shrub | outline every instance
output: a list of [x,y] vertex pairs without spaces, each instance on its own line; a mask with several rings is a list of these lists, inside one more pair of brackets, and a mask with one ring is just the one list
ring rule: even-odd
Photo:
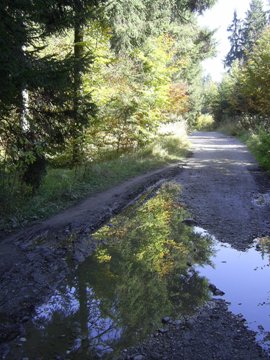
[[270,133],[269,133],[264,130],[259,130],[258,134],[254,134],[248,139],[247,144],[255,156],[262,167],[269,171],[270,169]]
[[195,127],[197,130],[208,130],[213,128],[214,123],[214,119],[212,115],[208,114],[202,114],[197,118],[196,122]]

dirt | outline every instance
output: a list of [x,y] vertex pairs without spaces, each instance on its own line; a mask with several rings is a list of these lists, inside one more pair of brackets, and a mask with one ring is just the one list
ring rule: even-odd
[[[193,145],[193,156],[184,167],[184,171],[176,179],[182,186],[181,198],[200,226],[206,229],[220,241],[229,243],[238,249],[245,249],[254,238],[270,234],[270,216],[268,196],[261,196],[270,193],[270,183],[268,174],[261,169],[246,147],[236,139],[215,132],[207,133],[200,132],[190,137]],[[259,198],[263,198],[260,204]]]
[[112,215],[116,214],[133,201],[148,188],[153,185],[175,177],[182,168],[182,164],[177,164],[139,176],[111,189],[88,198],[77,205],[43,222],[39,223],[1,240],[0,245],[0,274],[1,278],[0,289],[0,355],[3,359],[8,351],[8,342],[19,336],[23,336],[25,323],[30,319],[35,307],[44,301],[50,296],[65,277],[77,267],[79,263],[94,251],[95,243],[89,240],[89,235],[108,220]]
[[[0,245],[0,274],[1,278],[0,291],[0,355],[3,359],[8,358],[9,349],[14,338],[24,336],[24,326],[30,319],[35,307],[49,297],[65,277],[95,249],[95,243],[90,241],[91,233],[132,201],[136,201],[136,197],[150,186],[171,178],[180,183],[182,187],[181,200],[191,212],[196,222],[220,240],[232,244],[235,248],[245,249],[255,237],[269,234],[270,205],[267,194],[270,190],[269,177],[259,167],[244,145],[235,139],[218,133],[195,133],[191,138],[193,145],[193,156],[184,163],[140,176],[114,188],[89,198],[77,205],[48,220],[2,239]],[[120,358],[137,360],[150,359],[266,359],[270,358],[255,342],[253,333],[246,328],[243,319],[230,314],[224,301],[213,300],[198,312],[196,316],[181,323],[168,322],[164,329],[154,334],[138,347],[124,351]]]
[[256,343],[253,332],[248,332],[244,325],[244,319],[240,316],[236,316],[229,312],[224,301],[220,300],[213,300],[199,310],[196,315],[183,321],[171,320],[155,333],[151,335],[149,339],[135,348],[124,351],[120,360],[142,360],[146,359],[157,360],[172,360],[176,359],[193,360],[244,360],[267,359],[268,357]]

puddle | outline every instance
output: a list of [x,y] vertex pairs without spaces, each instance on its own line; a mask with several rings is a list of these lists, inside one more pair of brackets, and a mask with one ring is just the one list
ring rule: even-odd
[[36,314],[13,358],[44,359],[80,359],[111,358],[124,348],[135,344],[150,333],[162,327],[161,320],[164,316],[181,317],[193,314],[197,308],[206,302],[210,297],[207,280],[192,269],[194,265],[207,264],[212,253],[212,240],[193,233],[192,228],[181,222],[190,216],[176,200],[179,195],[179,187],[171,183],[165,185],[155,194],[148,194],[135,204],[113,219],[94,234],[95,239],[101,244],[93,255],[80,265],[74,277],[70,278],[46,303],[36,309]]
[[[204,276],[219,289],[226,293],[222,298],[229,302],[229,309],[235,314],[242,314],[249,328],[257,333],[257,340],[264,349],[270,351],[270,250],[270,237],[265,237],[260,239],[255,239],[253,246],[245,251],[239,251],[232,248],[229,244],[225,244],[215,241],[215,254],[211,259],[214,266],[195,267],[202,277]],[[201,235],[206,235],[202,231]]]
[[[10,351],[10,359],[19,358],[50,360],[55,359],[71,359],[78,360],[116,357],[120,351],[139,342],[149,334],[162,327],[161,319],[167,315],[178,319],[195,313],[196,309],[210,299],[209,282],[225,292],[224,299],[230,302],[230,310],[245,317],[249,327],[257,332],[258,340],[262,341],[270,329],[270,286],[268,286],[270,275],[270,238],[258,239],[256,245],[245,252],[235,250],[228,245],[220,243],[203,229],[198,227],[191,228],[185,225],[182,221],[190,217],[181,205],[176,200],[179,195],[179,187],[172,183],[161,186],[159,191],[146,194],[136,203],[114,218],[94,234],[94,238],[100,244],[94,254],[81,264],[74,275],[63,284],[46,303],[36,308],[36,313],[24,336],[17,341],[17,346]],[[270,342],[264,341],[264,347],[268,346]]]
[[270,205],[270,193],[268,192],[269,193],[260,194],[256,195],[252,200],[252,203],[257,206],[261,207],[265,206]]

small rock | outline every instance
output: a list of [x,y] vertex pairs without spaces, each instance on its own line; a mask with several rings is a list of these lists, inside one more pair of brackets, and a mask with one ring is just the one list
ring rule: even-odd
[[166,316],[162,318],[162,323],[165,324],[169,323],[171,320],[171,318],[167,316]]
[[140,355],[136,355],[131,359],[134,360],[144,360],[145,358],[143,355],[139,354]]
[[221,290],[220,290],[213,284],[209,284],[209,286],[208,286],[210,291],[212,292],[214,296],[223,296],[225,293]]
[[191,218],[186,218],[188,219],[185,219],[181,222],[184,224],[188,226],[195,226],[199,224],[195,221],[195,220]]
[[21,342],[26,342],[28,340],[24,337],[22,337],[18,340]]
[[159,333],[163,334],[169,331],[168,330],[168,329],[161,328],[157,331],[159,331]]

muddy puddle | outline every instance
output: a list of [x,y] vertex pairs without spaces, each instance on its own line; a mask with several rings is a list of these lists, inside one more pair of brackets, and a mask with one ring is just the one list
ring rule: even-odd
[[[6,359],[81,359],[116,358],[122,350],[137,343],[151,333],[163,327],[162,320],[165,316],[182,319],[195,313],[196,309],[208,301],[213,295],[209,289],[210,282],[225,292],[224,299],[231,302],[231,310],[236,313],[242,313],[252,328],[261,334],[269,330],[270,314],[268,277],[269,279],[269,246],[264,243],[243,253],[218,242],[206,233],[187,226],[183,223],[189,216],[179,201],[179,187],[172,183],[163,185],[156,193],[148,193],[135,204],[115,217],[92,236],[98,244],[96,251],[81,264],[73,276],[66,280],[48,301],[36,308],[31,324],[26,327],[24,335],[17,340],[16,346],[12,347]],[[254,306],[262,310],[261,315],[255,310]],[[254,314],[253,318],[248,316]]]

